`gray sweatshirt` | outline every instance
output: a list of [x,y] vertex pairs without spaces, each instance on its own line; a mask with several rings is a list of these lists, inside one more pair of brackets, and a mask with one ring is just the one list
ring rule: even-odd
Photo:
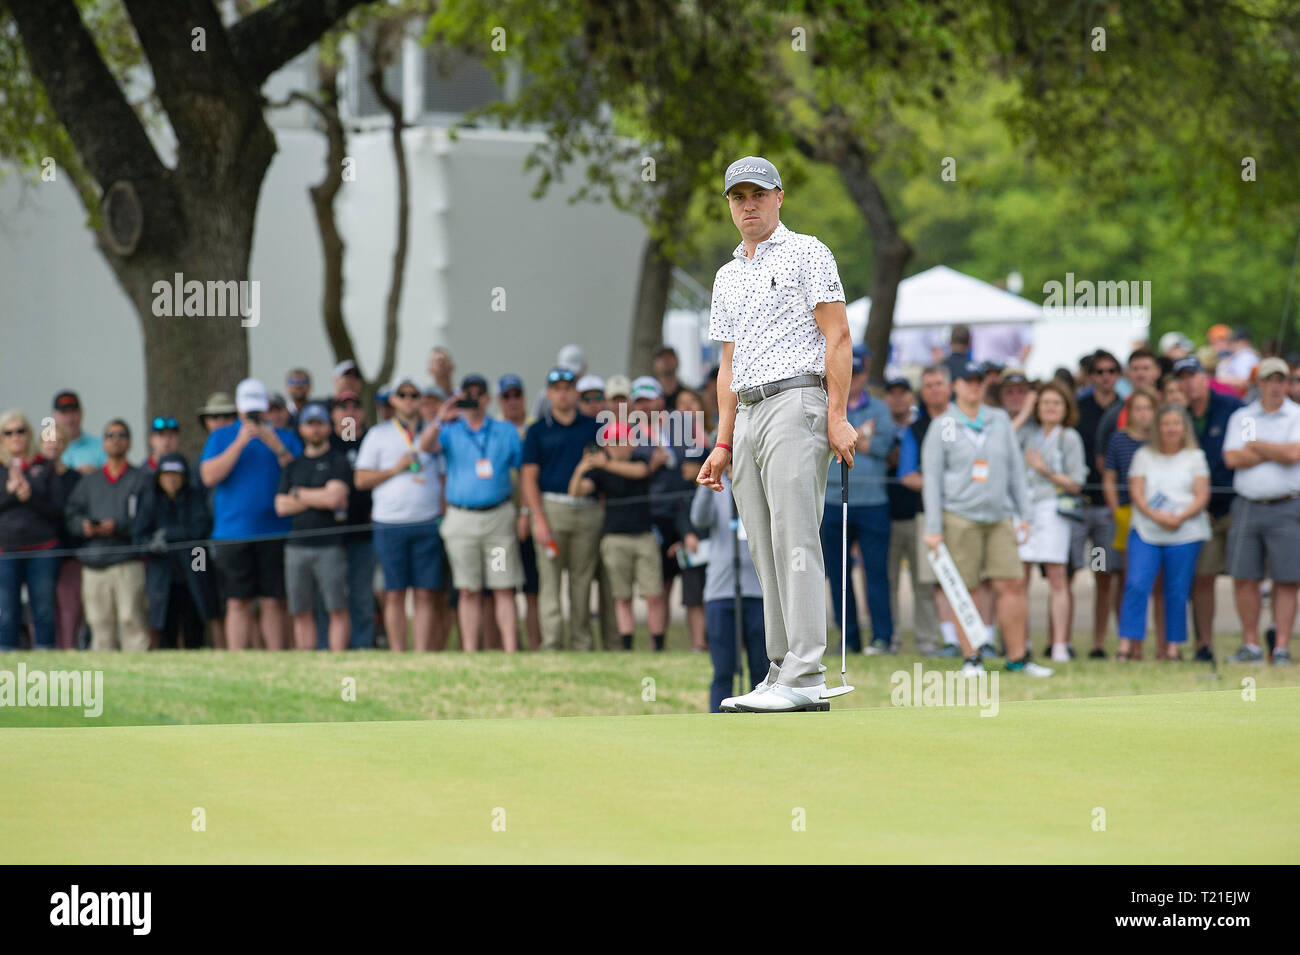
[[[729,475],[722,476],[723,491],[716,492],[704,486],[697,487],[690,509],[690,521],[698,530],[711,532],[709,538],[709,559],[706,566],[705,601],[734,600],[733,550],[730,523],[732,512],[732,495]],[[742,597],[762,598],[762,591],[748,549],[747,541],[739,540]]]
[[[969,520],[985,523],[1002,520],[1016,514],[1028,519],[1030,508],[1023,456],[1008,414],[1000,409],[984,406],[977,418],[982,418],[982,429],[977,432],[966,425],[956,405],[952,403],[945,413],[931,423],[922,446],[923,497],[926,533],[942,534],[942,513],[948,511]],[[975,480],[974,467],[976,460],[986,462],[987,480]]]
[[[102,469],[83,476],[74,489],[65,507],[65,520],[72,538],[79,546],[78,557],[85,566],[100,569],[141,557],[133,545],[133,528],[141,498],[148,484],[149,474],[138,468],[129,465],[116,482],[109,482]],[[116,523],[112,537],[83,538],[82,519],[111,519]]]
[[[1044,433],[1040,425],[1031,420],[1024,425],[1019,434],[1019,442],[1023,451],[1037,450],[1043,455],[1047,468],[1055,473],[1063,473],[1076,483],[1082,485],[1087,477],[1087,466],[1082,438],[1075,429],[1061,427],[1047,442],[1043,441]],[[1030,500],[1032,504],[1058,496],[1059,490],[1048,478],[1026,466],[1027,480]]]

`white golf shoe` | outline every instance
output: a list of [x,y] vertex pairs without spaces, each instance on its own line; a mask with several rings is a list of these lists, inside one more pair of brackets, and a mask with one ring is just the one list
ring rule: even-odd
[[828,711],[830,707],[829,700],[823,699],[821,694],[825,686],[824,682],[810,687],[795,687],[782,684],[773,684],[763,694],[751,694],[736,700],[737,711],[761,713],[812,711]]
[[742,695],[723,699],[720,703],[720,711],[727,713],[740,712],[737,705],[742,702],[749,702],[761,696],[769,691],[772,685],[765,681],[757,684],[754,690]]

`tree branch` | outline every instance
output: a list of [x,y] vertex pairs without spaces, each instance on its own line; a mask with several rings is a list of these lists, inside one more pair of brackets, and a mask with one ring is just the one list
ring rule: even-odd
[[229,29],[230,46],[250,84],[258,89],[267,77],[311,45],[353,9],[372,0],[277,0],[255,13],[240,20]]

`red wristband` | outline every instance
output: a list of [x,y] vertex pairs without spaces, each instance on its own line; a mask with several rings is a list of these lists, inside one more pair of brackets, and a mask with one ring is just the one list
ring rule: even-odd
[[721,442],[717,442],[715,447],[725,448],[729,453],[734,453],[731,446],[727,444]]

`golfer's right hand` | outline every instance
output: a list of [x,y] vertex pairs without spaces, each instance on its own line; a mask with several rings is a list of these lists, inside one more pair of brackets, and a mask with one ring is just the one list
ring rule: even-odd
[[932,534],[928,533],[923,536],[923,545],[928,552],[937,551],[943,542],[943,534]]
[[721,476],[731,461],[731,453],[726,448],[715,447],[703,464],[696,478],[696,483],[716,491],[722,491]]

